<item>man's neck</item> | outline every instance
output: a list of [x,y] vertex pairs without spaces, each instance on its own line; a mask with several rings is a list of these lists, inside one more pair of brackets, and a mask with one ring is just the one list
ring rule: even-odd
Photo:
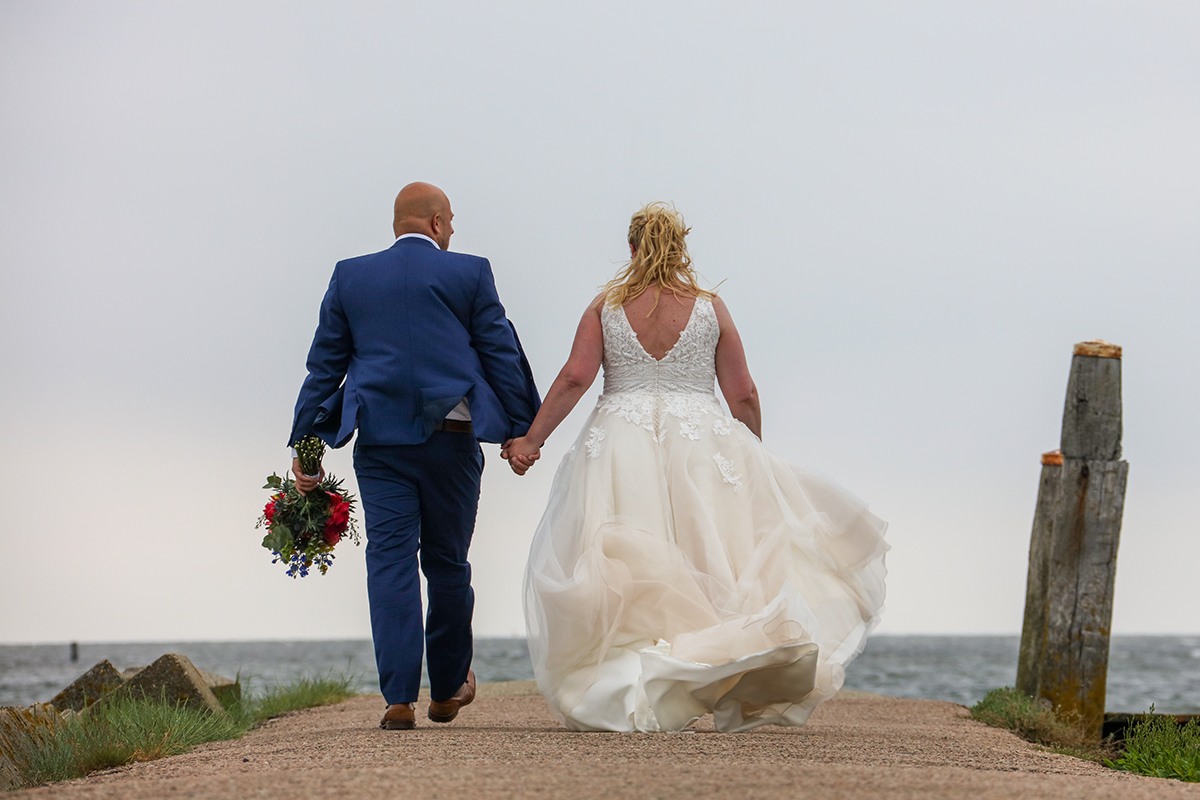
[[430,242],[440,249],[440,245],[431,237],[426,234],[418,232],[401,233],[397,238],[397,241],[408,238],[420,238]]

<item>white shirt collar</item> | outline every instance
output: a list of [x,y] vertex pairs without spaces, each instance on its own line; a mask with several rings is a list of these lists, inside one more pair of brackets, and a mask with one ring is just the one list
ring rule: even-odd
[[414,237],[423,239],[433,244],[440,249],[441,249],[437,242],[430,237],[421,233],[414,232],[410,233],[407,233],[397,237],[397,241],[408,238],[412,238]]

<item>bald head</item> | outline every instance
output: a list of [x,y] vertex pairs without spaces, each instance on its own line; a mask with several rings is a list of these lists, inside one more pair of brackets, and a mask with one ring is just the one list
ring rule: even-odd
[[448,198],[442,190],[430,183],[416,182],[405,186],[395,198],[393,231],[397,237],[407,233],[421,233],[435,240],[443,250],[447,249],[453,230],[451,222],[453,216]]

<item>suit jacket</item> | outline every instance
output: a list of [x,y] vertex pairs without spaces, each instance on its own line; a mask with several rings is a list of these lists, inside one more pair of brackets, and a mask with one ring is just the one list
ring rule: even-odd
[[398,239],[391,249],[338,262],[321,306],[320,319],[307,360],[308,375],[299,393],[289,445],[313,432],[333,447],[345,445],[357,427],[363,445],[417,444],[429,438],[438,422],[465,396],[468,400],[475,435],[478,440],[498,443],[526,433],[541,403],[525,354],[499,300],[489,262],[485,258],[444,251],[423,238]]

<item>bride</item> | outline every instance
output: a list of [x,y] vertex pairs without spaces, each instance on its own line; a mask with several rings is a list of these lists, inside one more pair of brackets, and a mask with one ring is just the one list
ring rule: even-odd
[[[540,446],[571,411],[604,365],[604,392],[556,474],[545,514],[534,536],[525,579],[524,601],[530,651],[538,684],[555,715],[572,730],[677,731],[709,712],[718,731],[744,731],[764,724],[803,725],[814,708],[841,689],[845,666],[862,650],[867,635],[877,623],[884,594],[885,524],[847,491],[768,452],[761,443],[760,406],[737,330],[722,299],[699,287],[687,253],[683,218],[669,206],[655,202],[634,214],[629,230],[631,261],[586,308],[568,358],[526,436],[506,443],[503,455],[520,475],[540,456]],[[714,394],[714,377],[729,407],[726,413]]]

